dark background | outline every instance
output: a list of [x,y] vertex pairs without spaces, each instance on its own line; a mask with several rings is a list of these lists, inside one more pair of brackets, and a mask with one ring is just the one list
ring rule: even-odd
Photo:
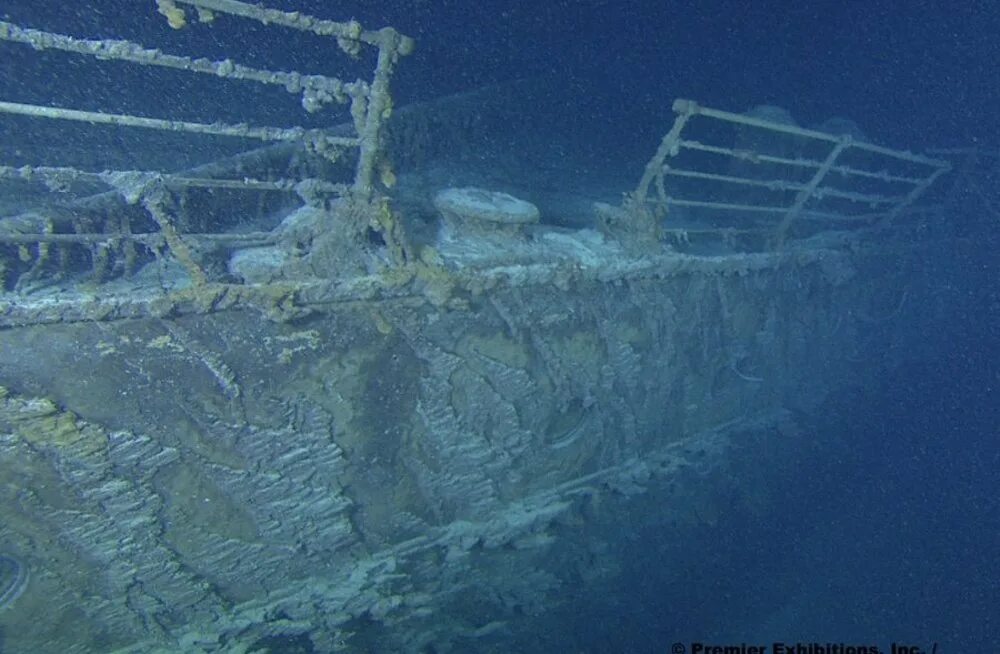
[[[625,139],[640,130],[656,133],[670,118],[670,102],[676,97],[689,97],[710,106],[739,112],[758,103],[784,105],[805,125],[839,114],[856,120],[875,142],[906,148],[997,143],[1000,127],[996,119],[1000,98],[996,61],[1000,58],[1000,9],[987,0],[898,2],[826,0],[807,2],[546,0],[513,2],[440,0],[370,1],[276,0],[269,5],[336,19],[357,18],[367,29],[390,25],[417,39],[417,51],[401,64],[396,83],[399,105],[494,83],[540,76],[548,77],[553,94],[564,98],[566,110],[560,118],[583,126],[598,122]],[[0,14],[17,23],[85,37],[131,38],[169,52],[198,54],[309,72],[334,73],[342,69],[344,58],[329,42],[222,16],[212,25],[174,31],[155,13],[153,1],[113,0],[74,3],[10,0],[0,3]],[[4,96],[31,96],[40,85],[51,93],[53,83],[69,94],[73,78],[34,68],[24,46],[4,46],[0,84]],[[207,110],[218,97],[200,92],[200,82],[185,82],[173,90],[146,83],[129,95],[141,105],[143,95],[169,106],[188,100],[188,110]],[[94,83],[86,90],[110,105],[121,89]],[[239,110],[256,109],[266,114],[266,108],[240,103]]]

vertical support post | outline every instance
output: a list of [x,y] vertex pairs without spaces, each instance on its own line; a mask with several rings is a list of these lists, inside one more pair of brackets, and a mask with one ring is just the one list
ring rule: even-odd
[[678,114],[670,131],[664,136],[658,149],[654,156],[647,164],[642,178],[632,197],[633,204],[640,206],[644,204],[651,184],[657,179],[661,180],[664,173],[664,163],[667,157],[675,157],[679,150],[680,135],[690,118],[698,113],[698,106],[694,101],[676,100],[672,109]]
[[806,203],[813,195],[842,152],[851,145],[852,140],[849,134],[841,137],[808,183],[797,195],[795,201],[786,213],[775,232],[774,239],[777,248],[782,248],[789,228],[802,211]]
[[392,28],[384,28],[379,32],[380,38],[378,55],[374,78],[370,88],[363,128],[359,132],[359,156],[353,189],[356,196],[359,200],[366,202],[371,199],[374,188],[374,179],[380,151],[383,127],[392,110],[392,103],[389,85],[393,69],[400,55],[410,54],[413,47],[413,40],[401,35]]
[[950,166],[941,166],[918,184],[905,196],[901,202],[897,205],[881,220],[877,223],[876,228],[881,229],[890,227],[893,220],[907,207],[917,200],[936,179],[950,170]]
[[141,202],[158,226],[169,250],[187,272],[195,286],[202,286],[208,283],[208,278],[205,272],[195,260],[195,253],[183,239],[172,222],[166,208],[168,194],[161,182],[151,188],[144,190]]

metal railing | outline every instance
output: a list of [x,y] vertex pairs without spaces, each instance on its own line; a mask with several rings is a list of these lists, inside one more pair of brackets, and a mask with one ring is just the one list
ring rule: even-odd
[[[196,255],[197,243],[266,244],[269,233],[182,233],[171,211],[172,195],[194,187],[238,191],[297,193],[304,199],[348,195],[361,202],[370,202],[375,192],[385,122],[391,110],[390,80],[398,59],[412,51],[414,41],[389,27],[369,32],[356,22],[335,22],[295,12],[285,12],[231,0],[157,0],[156,7],[176,29],[185,25],[193,8],[202,22],[222,14],[335,39],[341,51],[356,59],[365,48],[377,50],[371,80],[346,81],[332,76],[273,70],[245,65],[227,58],[219,61],[165,53],[128,40],[86,39],[0,22],[0,40],[26,45],[36,50],[58,51],[99,60],[173,69],[217,79],[244,81],[277,87],[300,97],[303,109],[311,113],[332,105],[346,106],[351,134],[332,134],[330,130],[247,125],[243,123],[197,122],[0,100],[0,114],[193,136],[226,136],[283,145],[310,153],[330,163],[341,161],[347,151],[357,151],[353,179],[339,183],[308,177],[247,176],[245,165],[253,156],[233,158],[240,163],[229,178],[218,178],[208,165],[179,175],[153,170],[118,169],[88,170],[56,161],[51,165],[0,165],[0,181],[39,183],[52,195],[79,183],[109,190],[69,202],[74,208],[101,205],[108,217],[104,220],[82,219],[72,211],[26,209],[14,215],[0,216],[0,246],[14,247],[26,280],[51,262],[53,248],[63,249],[62,258],[71,259],[66,248],[85,247],[95,273],[107,267],[111,253],[124,259],[123,271],[134,271],[137,248],[156,255],[171,254],[182,264],[195,284],[209,279]],[[10,252],[0,252],[0,274],[11,267]],[[143,206],[146,216],[139,218],[127,205]]]
[[[784,243],[798,222],[806,220],[853,227],[889,225],[951,167],[947,161],[870,144],[853,138],[703,107],[690,100],[679,99],[674,102],[675,122],[648,163],[636,189],[627,198],[626,209],[667,219],[664,229],[671,230],[670,213],[675,210],[699,214],[701,231],[709,233],[759,232],[777,247]],[[755,132],[756,137],[739,140],[747,132]],[[732,222],[733,217],[746,219],[744,223]]]

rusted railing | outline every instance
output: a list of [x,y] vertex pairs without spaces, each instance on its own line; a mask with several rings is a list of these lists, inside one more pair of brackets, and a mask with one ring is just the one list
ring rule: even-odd
[[[918,199],[951,165],[946,161],[866,143],[847,134],[834,134],[703,107],[692,101],[679,99],[674,102],[675,121],[647,166],[634,192],[627,198],[626,209],[667,219],[663,229],[671,230],[670,213],[676,210],[698,215],[697,231],[731,234],[742,230],[763,233],[776,247],[784,243],[800,220],[853,226],[887,226]],[[755,134],[740,143],[740,135]]]
[[[0,216],[0,246],[8,246],[7,255],[0,251],[0,275],[6,268],[9,285],[11,265],[20,266],[19,279],[50,265],[54,248],[86,247],[95,272],[108,265],[110,251],[123,260],[126,273],[134,269],[137,248],[159,256],[168,252],[181,262],[196,284],[209,278],[195,252],[202,241],[225,242],[241,245],[267,243],[268,233],[181,233],[169,209],[169,195],[191,188],[227,189],[231,191],[298,193],[304,200],[345,195],[363,203],[371,201],[375,192],[385,122],[391,110],[390,79],[398,59],[412,51],[413,41],[391,28],[368,32],[356,22],[334,22],[295,12],[285,12],[231,0],[157,0],[156,7],[176,29],[196,20],[204,22],[224,14],[334,39],[342,51],[355,59],[366,49],[377,50],[371,79],[350,81],[331,76],[282,71],[245,65],[227,58],[219,61],[166,53],[130,41],[113,39],[84,39],[0,21],[0,40],[27,45],[36,50],[59,51],[106,61],[173,69],[217,79],[243,81],[279,87],[300,97],[303,109],[311,113],[333,105],[343,105],[350,134],[322,129],[262,126],[217,121],[197,122],[0,100],[0,114],[186,135],[233,137],[298,148],[331,163],[341,161],[347,151],[357,150],[353,179],[338,183],[312,177],[276,178],[247,176],[245,164],[253,155],[237,159],[236,174],[224,179],[211,174],[206,166],[179,175],[151,169],[118,169],[88,170],[56,161],[49,165],[0,165],[0,181],[38,183],[53,194],[79,184],[111,190],[68,201],[73,208],[101,204],[106,220],[82,219],[72,211],[26,209],[14,215]],[[145,216],[139,219],[127,204],[145,208]],[[16,248],[16,261],[11,262],[11,248]],[[65,195],[56,204],[67,205]]]

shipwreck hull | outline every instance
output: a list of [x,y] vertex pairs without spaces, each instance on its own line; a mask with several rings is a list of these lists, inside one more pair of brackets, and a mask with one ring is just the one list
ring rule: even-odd
[[[580,544],[582,531],[614,528],[606,507],[654,501],[659,508],[646,519],[691,524],[707,518],[735,436],[774,441],[789,452],[802,446],[789,409],[813,409],[830,393],[874,373],[857,344],[881,347],[896,322],[871,322],[904,288],[902,268],[876,277],[877,253],[814,250],[784,253],[621,262],[564,274],[558,286],[508,278],[485,290],[453,287],[447,308],[415,296],[301,305],[304,315],[287,322],[267,320],[251,309],[104,322],[76,322],[6,328],[0,346],[2,476],[9,481],[0,508],[5,544],[34,570],[31,588],[4,617],[7,626],[35,620],[44,604],[48,629],[5,630],[14,651],[29,651],[62,636],[66,652],[171,642],[213,650],[305,636],[322,649],[373,641],[394,649],[444,648],[470,637],[508,639],[522,617],[600,590],[622,563]],[[750,499],[765,491],[747,487],[736,493]]]

